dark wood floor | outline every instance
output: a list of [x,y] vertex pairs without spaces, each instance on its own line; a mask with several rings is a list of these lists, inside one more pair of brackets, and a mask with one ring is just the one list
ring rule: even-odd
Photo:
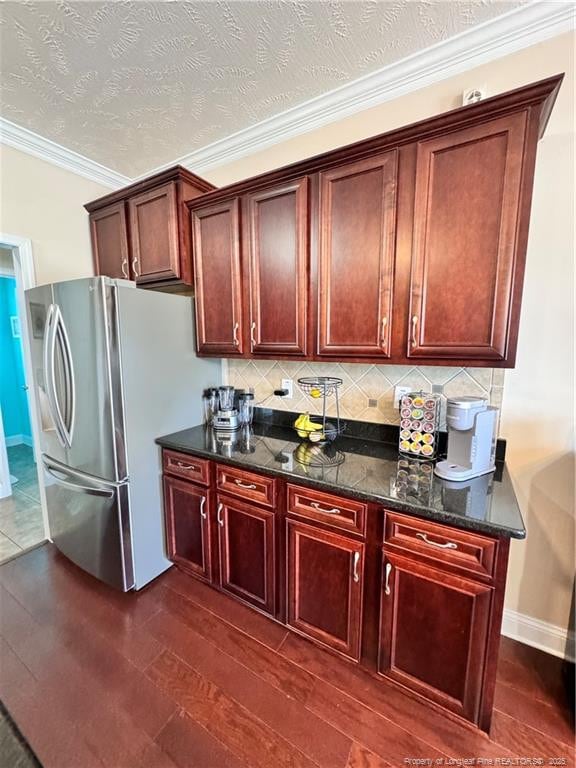
[[565,765],[574,765],[573,728],[562,682],[560,660],[509,640],[502,640],[494,719],[491,739],[432,711],[387,683],[376,681],[358,669],[339,660],[264,617],[172,569],[142,593],[121,595],[92,580],[46,545],[0,566],[0,697],[46,768],[174,768],[313,768],[376,768],[405,765],[409,759],[474,758],[540,757],[545,759],[566,758]]

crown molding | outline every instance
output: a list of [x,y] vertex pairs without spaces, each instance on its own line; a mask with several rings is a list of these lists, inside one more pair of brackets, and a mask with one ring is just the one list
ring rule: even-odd
[[1,117],[0,120],[0,143],[19,150],[88,179],[104,186],[116,189],[131,183],[132,179],[114,171],[86,157]]
[[289,139],[407,94],[574,29],[575,9],[573,2],[560,3],[537,0],[457,35],[299,105],[174,160],[144,175],[158,172],[178,163],[199,174],[242,158]]

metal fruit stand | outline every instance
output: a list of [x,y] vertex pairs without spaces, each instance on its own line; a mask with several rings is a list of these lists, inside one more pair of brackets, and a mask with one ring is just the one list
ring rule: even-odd
[[[332,444],[339,435],[343,433],[345,426],[340,419],[340,415],[338,391],[343,382],[341,378],[318,376],[298,378],[298,385],[303,392],[315,400],[322,399],[322,415],[309,416],[310,423],[315,424],[314,428],[295,427],[296,431],[303,440],[314,444],[310,446],[303,442],[294,452],[294,457],[299,463],[309,466],[316,467],[337,466],[344,461],[344,454],[336,449]],[[335,422],[328,420],[326,413],[327,407],[327,400],[334,396],[336,413]]]

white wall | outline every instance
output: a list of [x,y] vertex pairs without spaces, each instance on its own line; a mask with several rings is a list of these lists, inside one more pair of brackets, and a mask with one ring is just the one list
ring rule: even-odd
[[32,239],[37,284],[92,275],[93,269],[87,214],[83,207],[84,203],[110,192],[108,188],[15,149],[0,145],[0,231],[6,234]]

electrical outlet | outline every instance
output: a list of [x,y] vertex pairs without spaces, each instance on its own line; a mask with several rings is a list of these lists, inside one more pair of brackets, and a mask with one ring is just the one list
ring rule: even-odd
[[283,399],[293,399],[293,379],[286,378],[281,380],[281,388],[288,391],[286,395],[285,395]]
[[397,408],[399,407],[401,398],[406,394],[410,392],[412,388],[407,386],[396,386],[394,390],[394,407]]

